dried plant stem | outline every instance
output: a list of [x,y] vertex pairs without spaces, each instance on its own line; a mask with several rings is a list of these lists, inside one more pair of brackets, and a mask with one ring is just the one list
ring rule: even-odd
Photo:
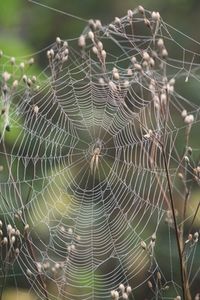
[[[167,159],[165,149],[163,144],[159,141],[158,141],[162,149],[164,164],[167,180],[169,192],[169,196],[171,207],[173,220],[175,232],[177,246],[179,262],[181,281],[182,290],[183,296],[183,300],[189,300],[193,299],[191,297],[188,280],[187,277],[187,270],[185,261],[183,256],[180,238],[180,233],[177,222],[176,217],[175,209],[172,191],[170,176],[168,168]],[[184,212],[186,208],[186,200],[185,202],[185,205]]]
[[[11,168],[9,165],[9,160],[7,155],[6,148],[4,142],[3,143],[3,147],[6,158],[7,166],[8,164],[9,174],[11,178],[15,189],[20,201],[22,207],[24,210],[24,205],[19,191],[16,184],[12,173]],[[33,248],[32,247],[31,241],[29,238],[27,230],[26,232],[25,230],[24,237],[27,247],[28,251],[34,263],[34,264],[36,271],[38,271],[36,263],[36,259]],[[40,283],[42,288],[42,292],[47,300],[49,300],[46,287],[41,275],[40,273],[38,276],[38,279]],[[29,189],[29,190],[26,202],[28,199],[31,193],[31,189]],[[22,218],[20,218],[21,221],[24,226],[26,225],[24,222]]]
[[[34,265],[34,267],[38,273],[38,269],[36,263],[36,259],[33,248],[32,247],[32,243],[28,236],[28,232],[26,231],[24,235],[24,238],[27,245],[28,251],[33,261]],[[44,295],[46,300],[49,300],[47,291],[46,286],[44,282],[40,273],[38,275],[38,279],[40,283],[42,288],[42,292]]]

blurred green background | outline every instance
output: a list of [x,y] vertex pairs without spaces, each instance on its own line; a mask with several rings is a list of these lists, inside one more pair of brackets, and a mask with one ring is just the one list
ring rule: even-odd
[[[0,47],[10,54],[18,56],[29,54],[49,45],[58,35],[64,39],[72,38],[79,35],[86,24],[82,22],[39,6],[32,3],[27,0],[8,0],[0,2]],[[164,20],[179,29],[186,34],[191,36],[195,39],[200,40],[200,35],[198,30],[200,13],[200,1],[198,0],[119,0],[44,0],[39,2],[86,19],[97,18],[101,19],[103,23],[111,22],[115,16],[122,16],[126,14],[127,10],[136,8],[139,4],[152,11],[159,11]]]
[[[27,0],[7,0],[5,1],[0,1],[0,47],[6,55],[19,57],[29,55],[49,46],[54,40],[58,35],[63,39],[68,39],[78,37],[81,33],[86,25],[86,23],[67,16],[32,3]],[[86,19],[100,19],[103,24],[111,22],[116,15],[120,17],[127,13],[127,9],[133,9],[142,4],[146,9],[159,11],[162,17],[165,21],[196,40],[200,41],[199,21],[200,17],[200,0],[107,0],[37,0],[41,3]],[[36,62],[38,68],[42,69],[47,65],[47,59],[39,55]],[[11,290],[4,299],[14,299],[14,295]],[[20,294],[20,299],[29,299],[27,294]]]

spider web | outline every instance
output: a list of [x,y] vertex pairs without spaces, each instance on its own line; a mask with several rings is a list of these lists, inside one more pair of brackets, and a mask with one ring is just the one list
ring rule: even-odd
[[[153,299],[172,299],[181,293],[180,277],[178,273],[176,244],[174,240],[174,230],[170,224],[163,225],[170,208],[167,177],[163,156],[163,147],[166,152],[168,169],[172,183],[173,191],[179,206],[184,197],[177,176],[181,168],[191,176],[192,172],[183,161],[184,147],[180,146],[184,139],[184,134],[190,126],[181,115],[185,108],[194,118],[191,134],[197,132],[199,127],[199,104],[184,96],[184,84],[199,84],[199,44],[185,36],[167,24],[159,17],[146,10],[142,13],[137,9],[129,12],[126,17],[115,19],[112,23],[106,26],[90,21],[90,25],[85,28],[81,37],[84,46],[78,38],[67,42],[56,40],[48,54],[49,62],[47,67],[37,78],[40,88],[32,88],[28,83],[22,84],[17,98],[15,94],[10,103],[9,118],[12,130],[16,130],[14,143],[10,143],[8,138],[9,134],[2,130],[1,149],[1,159],[4,170],[1,180],[1,192],[2,196],[1,213],[5,225],[11,224],[23,232],[24,225],[30,224],[16,242],[21,251],[18,256],[5,255],[6,250],[2,248],[2,266],[1,270],[2,288],[6,287],[5,276],[8,285],[22,286],[22,278],[26,287],[41,299],[110,299],[110,292],[118,288],[121,283],[132,288],[131,299],[136,299],[139,292]],[[188,248],[188,257],[191,285],[199,280],[199,266],[194,266],[197,245]],[[198,156],[199,145],[197,141],[193,149],[195,160]],[[147,284],[150,280],[156,288],[154,293]],[[192,47],[195,51],[185,49],[184,42]],[[156,278],[157,271],[162,275],[161,283]],[[10,253],[18,246],[9,244]],[[173,46],[174,57],[169,53]],[[186,218],[191,219],[192,211]],[[183,87],[182,94],[179,86]]]

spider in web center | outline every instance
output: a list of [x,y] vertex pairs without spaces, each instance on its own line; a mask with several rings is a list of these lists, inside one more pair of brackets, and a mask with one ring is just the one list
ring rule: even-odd
[[99,139],[97,139],[97,140],[93,146],[92,148],[91,155],[90,166],[91,174],[95,174],[98,169],[99,165],[99,156],[100,158],[102,156],[102,152],[103,144],[101,140]]

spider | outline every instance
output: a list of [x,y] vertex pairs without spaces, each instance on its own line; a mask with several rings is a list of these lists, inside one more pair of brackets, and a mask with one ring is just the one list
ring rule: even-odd
[[100,155],[102,147],[102,145],[100,141],[97,141],[96,144],[93,149],[92,156],[90,163],[90,167],[92,175],[93,174],[95,174],[97,169],[98,169],[99,157],[102,155]]

